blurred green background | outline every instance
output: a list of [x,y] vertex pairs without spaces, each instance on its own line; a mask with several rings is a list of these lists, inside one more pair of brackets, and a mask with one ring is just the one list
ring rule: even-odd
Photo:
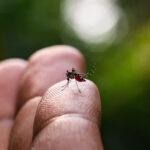
[[87,64],[87,72],[93,64],[96,64],[96,72],[89,78],[96,83],[101,93],[102,109],[102,127],[101,125],[102,138],[105,150],[134,150],[149,149],[150,137],[150,1],[143,0],[42,0],[0,0],[0,60],[12,57],[19,57],[27,59],[32,53],[41,48],[52,45],[61,44],[66,44],[74,46],[80,50],[84,54]]

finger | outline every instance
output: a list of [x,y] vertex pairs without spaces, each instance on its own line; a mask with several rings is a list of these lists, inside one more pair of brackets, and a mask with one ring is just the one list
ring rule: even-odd
[[101,110],[100,103],[100,99],[98,90],[92,82],[87,80],[86,82],[80,83],[78,84],[81,94],[76,86],[75,81],[72,81],[69,85],[69,87],[62,91],[62,85],[64,85],[65,81],[56,84],[48,90],[40,102],[37,111],[35,118],[34,126],[33,141],[32,150],[36,149],[37,150],[47,149],[64,150],[74,150],[78,149],[87,150],[103,150],[101,140],[99,133],[99,126]]
[[52,85],[66,78],[65,75],[67,69],[71,69],[73,67],[80,71],[81,72],[83,72],[84,68],[84,60],[82,55],[75,48],[68,46],[55,46],[51,47],[45,48],[33,54],[29,60],[29,63],[25,71],[21,85],[20,91],[19,92],[19,96],[17,106],[17,110],[29,99],[30,99],[36,96],[42,96],[47,89]]
[[8,148],[8,145],[9,137],[11,129],[13,122],[12,120],[14,115],[15,110],[16,98],[17,93],[19,85],[19,82],[21,78],[23,72],[26,65],[26,62],[20,59],[8,59],[10,60],[6,60],[0,63],[0,149],[5,150],[9,149]]
[[10,150],[29,150],[31,146],[32,139],[33,127],[33,123],[35,114],[37,107],[38,104],[41,99],[41,97],[37,97],[28,101],[22,108],[19,112],[15,120],[15,122],[13,126],[10,138],[9,149]]
[[15,109],[16,99],[18,89],[20,81],[21,78],[24,70],[26,66],[26,62],[20,59],[8,59],[10,60],[6,60],[0,63],[0,119],[5,118],[12,118],[14,114]]

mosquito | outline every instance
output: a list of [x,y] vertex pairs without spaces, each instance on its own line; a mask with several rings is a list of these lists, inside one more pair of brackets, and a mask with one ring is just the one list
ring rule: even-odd
[[81,93],[81,92],[78,86],[77,81],[80,82],[85,82],[86,81],[85,76],[86,78],[86,74],[80,73],[79,73],[73,68],[72,67],[72,71],[68,71],[67,69],[66,75],[67,79],[67,83],[64,87],[63,85],[64,89],[63,90],[67,87],[72,79],[75,79],[77,87],[80,93]]

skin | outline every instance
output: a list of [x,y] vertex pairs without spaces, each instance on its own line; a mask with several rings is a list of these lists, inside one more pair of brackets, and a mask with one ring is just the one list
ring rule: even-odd
[[0,131],[1,135],[0,138],[0,149],[3,150],[55,150],[74,150],[78,149],[87,150],[103,150],[99,129],[101,116],[101,108],[99,92],[95,84],[88,80],[85,82],[77,83],[81,92],[79,92],[74,79],[69,83],[69,87],[63,88],[63,87],[67,82],[65,74],[67,69],[68,71],[75,67],[78,72],[84,72],[85,62],[83,56],[75,48],[68,46],[61,45],[59,46],[48,47],[38,51],[31,56],[28,61],[26,61],[19,59],[12,59],[6,60],[0,63]]

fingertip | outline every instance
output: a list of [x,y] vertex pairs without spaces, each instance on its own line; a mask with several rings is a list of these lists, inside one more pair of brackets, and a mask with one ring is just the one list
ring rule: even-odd
[[25,61],[21,59],[6,59],[8,60],[1,61],[0,64],[0,99],[1,97],[0,104],[0,118],[9,118],[13,117],[15,110],[16,99],[17,95],[18,89],[22,75],[26,66],[26,61]]
[[72,54],[76,59],[77,57],[78,61],[81,61],[82,66],[83,64],[82,68],[82,72],[85,67],[84,64],[85,66],[84,58],[82,54],[81,54],[79,50],[74,47],[67,45],[54,45],[56,46],[51,46],[43,48],[39,50],[30,56],[29,61],[34,62],[41,59],[43,57],[49,56],[50,52],[52,57],[56,57],[56,56],[58,57],[64,55],[64,58],[66,55],[66,58],[69,57],[67,58],[71,57]]
[[[77,87],[76,82],[75,80],[72,80],[68,87],[67,86],[64,90],[63,87],[66,83],[66,81],[63,81],[56,84],[50,88],[48,90],[44,95],[42,99],[39,104],[35,118],[34,127],[34,134],[33,132],[34,137],[48,124],[56,118],[59,117],[68,115],[70,116],[74,115],[78,117],[82,117],[98,125],[99,125],[101,118],[101,108],[100,97],[98,89],[94,83],[89,80],[85,80],[87,81],[85,82],[78,83],[78,89]],[[79,88],[81,92],[78,91]]]
[[10,67],[13,66],[14,67],[18,67],[22,68],[23,66],[23,69],[26,65],[28,63],[24,60],[19,58],[9,58],[11,59],[6,59],[2,61],[0,61],[0,69],[2,69],[6,67]]
[[[50,88],[48,90],[44,95],[38,106],[35,118],[33,132],[33,140],[32,149],[43,149],[47,148],[58,149],[67,149],[65,150],[74,149],[87,149],[102,150],[103,148],[99,130],[99,126],[101,111],[100,98],[98,90],[95,84],[87,79],[85,82],[78,83],[78,87],[77,89],[76,80],[72,80],[68,87],[62,90],[62,88],[66,83],[66,81],[59,82]],[[79,87],[81,93],[78,89]]]
[[[63,65],[67,65],[68,67],[66,68],[72,70],[72,67],[75,67],[80,72],[84,72],[85,68],[85,61],[83,56],[78,49],[75,48],[71,46],[67,45],[55,45],[57,46],[52,46],[46,47],[42,49],[39,50],[33,54],[31,56],[29,59],[30,64],[36,64],[40,61],[42,63],[46,65],[48,64],[50,66],[54,64],[58,64],[55,62],[58,62],[59,66],[59,68],[63,67]],[[48,60],[50,61],[47,61]]]

